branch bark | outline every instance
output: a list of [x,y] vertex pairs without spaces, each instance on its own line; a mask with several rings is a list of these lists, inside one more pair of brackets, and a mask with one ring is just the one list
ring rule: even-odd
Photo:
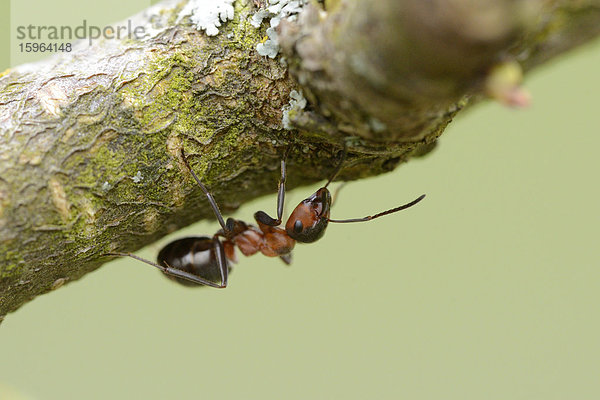
[[[279,43],[286,62],[259,56],[255,47],[264,39],[266,26],[257,29],[249,23],[256,10],[252,1],[236,1],[234,19],[223,26],[218,36],[210,37],[185,20],[177,22],[182,6],[167,1],[131,19],[134,25],[145,26],[149,36],[139,40],[108,40],[79,44],[72,53],[9,70],[0,79],[0,318],[32,298],[78,278],[110,260],[100,255],[113,251],[134,251],[198,219],[213,217],[202,193],[193,185],[178,155],[183,146],[197,174],[210,188],[223,211],[228,214],[250,199],[276,191],[279,160],[288,148],[289,188],[325,179],[334,168],[339,150],[346,144],[349,155],[340,178],[357,179],[389,171],[410,158],[428,151],[458,110],[483,98],[490,71],[501,62],[518,62],[527,70],[595,37],[600,31],[600,0],[492,1],[456,0],[450,1],[342,0],[308,4],[295,21],[282,21],[278,29]],[[290,95],[294,89],[309,101],[304,107],[302,96]]]

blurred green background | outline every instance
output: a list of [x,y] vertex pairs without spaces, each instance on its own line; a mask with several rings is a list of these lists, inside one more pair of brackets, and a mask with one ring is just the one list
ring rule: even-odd
[[[427,198],[415,208],[365,224],[332,225],[320,243],[296,246],[293,265],[288,268],[275,258],[241,256],[226,290],[188,289],[166,280],[154,269],[129,259],[111,263],[81,280],[35,300],[7,317],[0,327],[0,398],[55,399],[205,398],[218,399],[596,399],[600,398],[600,245],[599,187],[600,111],[600,42],[595,42],[533,72],[525,83],[534,96],[531,109],[514,111],[489,102],[475,107],[451,124],[434,153],[424,159],[412,161],[387,175],[346,185],[331,215],[335,218],[359,217],[398,205],[427,192]],[[152,260],[161,246],[178,237],[215,232],[216,224],[203,221],[138,253]],[[244,206],[235,216],[250,221],[255,210],[275,210],[275,181],[273,195]],[[287,211],[317,188],[312,186],[289,193]],[[114,15],[110,22],[128,15]]]

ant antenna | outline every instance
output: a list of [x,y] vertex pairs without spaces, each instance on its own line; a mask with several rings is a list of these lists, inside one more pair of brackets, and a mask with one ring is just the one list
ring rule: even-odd
[[330,178],[327,182],[324,187],[325,188],[333,181],[340,171],[344,162],[346,158],[347,153],[346,150],[346,145],[344,142],[344,147],[342,151],[342,156],[340,161],[336,168],[336,169]]
[[342,220],[338,220],[328,219],[328,222],[337,223],[343,223],[364,222],[369,221],[379,217],[397,212],[406,209],[415,205],[419,202],[425,197],[425,193],[416,199],[404,205],[382,212],[374,215],[361,218]]

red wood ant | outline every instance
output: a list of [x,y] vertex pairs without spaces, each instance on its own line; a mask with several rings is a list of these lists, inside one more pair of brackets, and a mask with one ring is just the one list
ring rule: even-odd
[[281,176],[279,181],[277,203],[277,220],[262,211],[255,212],[254,217],[258,226],[249,225],[240,220],[229,218],[225,221],[214,198],[189,165],[182,148],[181,155],[185,165],[207,198],[221,227],[212,237],[205,236],[189,237],[176,240],[168,244],[158,253],[157,264],[130,253],[113,252],[106,255],[128,256],[157,268],[169,277],[186,286],[204,285],[224,289],[228,284],[229,261],[236,262],[235,245],[246,257],[260,252],[266,256],[280,258],[287,264],[291,264],[291,252],[296,242],[307,243],[315,242],[323,236],[329,223],[346,223],[367,221],[406,209],[420,202],[425,194],[406,204],[374,215],[356,219],[336,220],[329,218],[332,198],[327,187],[338,173],[345,158],[345,152],[333,175],[326,184],[296,206],[285,224],[285,229],[280,228],[284,205],[286,174],[285,156],[281,163]]

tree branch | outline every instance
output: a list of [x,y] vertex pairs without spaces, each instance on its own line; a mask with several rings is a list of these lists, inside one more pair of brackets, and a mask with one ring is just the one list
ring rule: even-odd
[[182,16],[180,6],[168,1],[131,19],[151,33],[140,40],[106,40],[76,45],[73,52],[7,71],[0,79],[0,318],[32,298],[86,274],[109,259],[100,255],[113,251],[133,251],[201,218],[212,218],[212,212],[202,193],[192,182],[178,154],[183,146],[199,178],[208,186],[226,214],[255,197],[275,192],[280,158],[288,148],[289,188],[328,178],[335,166],[338,152],[346,145],[349,153],[340,178],[355,179],[387,172],[413,156],[426,152],[459,110],[490,93],[489,83],[498,65],[519,63],[527,70],[596,36],[600,30],[600,1],[396,1],[340,0],[306,6],[295,21],[282,21],[276,33],[286,62],[261,56],[255,47],[264,40],[268,23],[257,29],[250,22],[257,11],[252,2],[238,0],[233,20],[225,24],[217,36],[208,36]]

